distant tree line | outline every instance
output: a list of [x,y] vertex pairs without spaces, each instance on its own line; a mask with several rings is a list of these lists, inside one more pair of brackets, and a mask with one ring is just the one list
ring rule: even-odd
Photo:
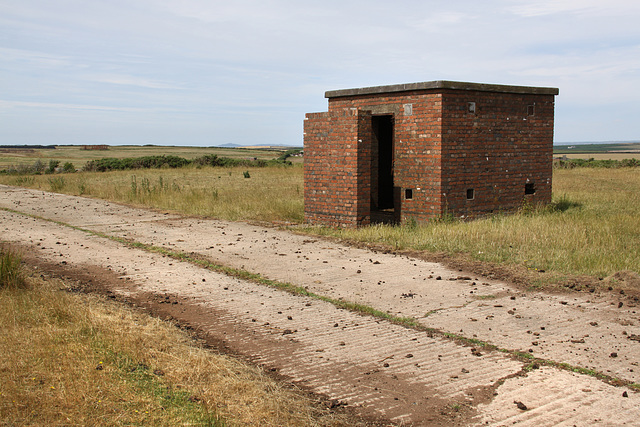
[[0,170],[0,174],[15,175],[35,175],[61,173],[72,173],[77,171],[72,162],[65,162],[64,165],[60,166],[60,161],[56,160],[49,160],[48,167],[42,160],[38,159],[31,165],[22,164],[15,166],[10,166],[8,169]]
[[640,167],[640,160],[634,158],[619,160],[598,160],[593,158],[585,159],[576,159],[563,158],[554,160],[554,168],[563,169],[571,169],[579,167],[606,168]]
[[[290,156],[281,156],[276,159],[269,160],[253,159],[237,159],[207,155],[196,158],[192,160],[170,155],[148,156],[132,158],[105,158],[93,160],[86,163],[82,170],[90,172],[101,172],[121,170],[175,168],[190,166],[199,167],[207,166],[218,167],[234,167],[238,166],[249,167],[290,166],[291,162],[286,159]],[[76,171],[74,165],[68,161],[61,167],[59,161],[50,159],[48,167],[39,159],[32,165],[24,165],[12,166],[4,170],[0,170],[0,174],[16,174],[20,175],[35,174],[70,173]]]
[[9,149],[56,149],[56,145],[0,145],[0,149],[6,148]]

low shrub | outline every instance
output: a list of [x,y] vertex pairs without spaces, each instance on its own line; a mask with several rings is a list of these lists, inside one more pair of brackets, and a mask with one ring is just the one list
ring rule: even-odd
[[65,162],[63,166],[63,172],[68,173],[72,173],[76,172],[75,166],[70,162]]
[[60,162],[61,161],[55,160],[49,160],[49,164],[48,167],[45,172],[48,174],[52,174],[56,172],[56,168],[59,166]]
[[119,159],[115,158],[106,158],[89,161],[83,168],[84,171],[101,172],[119,170],[144,169],[163,168],[163,167],[174,168],[183,167],[191,163],[189,160],[176,156],[143,156],[145,157]]
[[205,155],[192,160],[187,159],[176,156],[150,156],[135,158],[125,158],[121,159],[113,158],[106,158],[89,161],[82,170],[90,172],[101,172],[121,170],[146,169],[171,168],[179,168],[191,165],[198,167],[208,166],[213,167],[236,167],[240,166],[253,167],[265,167],[269,166],[292,165],[289,161],[278,159],[266,161],[259,159],[236,159],[221,157],[214,155]]

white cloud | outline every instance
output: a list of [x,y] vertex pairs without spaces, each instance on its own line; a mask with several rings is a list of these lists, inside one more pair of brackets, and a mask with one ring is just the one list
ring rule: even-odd
[[595,16],[603,14],[608,15],[623,15],[630,10],[639,11],[638,2],[634,0],[556,0],[534,1],[524,1],[518,0],[512,3],[520,3],[509,8],[511,12],[524,17],[534,17],[558,14],[563,13],[569,13],[579,15],[590,15]]
[[99,111],[127,113],[140,113],[166,111],[166,109],[145,107],[146,108],[123,107],[119,106],[117,107],[101,105],[74,104],[62,103],[40,102],[19,101],[4,100],[0,99],[0,108],[5,110],[18,108],[27,109],[44,109],[53,111],[66,110]]
[[67,66],[70,64],[69,57],[64,55],[59,55],[38,51],[34,51],[22,49],[17,49],[0,46],[0,57],[1,59],[0,66],[4,63],[14,62],[15,63],[22,63],[41,68],[58,68]]
[[137,86],[140,87],[154,89],[181,89],[181,86],[157,80],[144,78],[131,75],[86,75],[84,79],[91,81],[119,85]]

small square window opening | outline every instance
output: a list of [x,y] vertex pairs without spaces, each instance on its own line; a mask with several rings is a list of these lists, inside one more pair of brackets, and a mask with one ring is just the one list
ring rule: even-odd
[[413,190],[411,189],[405,189],[405,200],[412,200],[413,198]]
[[466,192],[466,199],[469,200],[473,200],[475,195],[474,193],[474,189],[467,189]]
[[535,192],[536,192],[534,183],[526,183],[525,186],[525,195],[531,194],[535,194]]

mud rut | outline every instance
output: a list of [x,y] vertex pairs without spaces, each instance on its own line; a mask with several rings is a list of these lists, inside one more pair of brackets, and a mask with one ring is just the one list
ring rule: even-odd
[[[87,280],[110,277],[108,293],[134,301],[193,328],[214,341],[297,384],[362,414],[408,425],[460,424],[465,425],[640,425],[640,394],[628,383],[640,383],[640,311],[634,299],[623,295],[524,293],[504,283],[464,272],[447,270],[442,265],[390,254],[378,253],[283,231],[246,224],[187,218],[78,197],[0,186],[0,239],[30,246],[30,254],[53,268],[86,275]],[[415,317],[424,327],[490,343],[505,351],[492,351],[435,333],[403,327],[384,320],[351,312],[319,299],[296,295],[210,271],[199,266],[114,241],[109,236],[196,255],[221,265],[256,273],[263,277],[304,287],[317,295],[364,304],[393,315]],[[534,365],[511,356],[515,350],[540,358],[604,374],[617,383],[543,364]]]

